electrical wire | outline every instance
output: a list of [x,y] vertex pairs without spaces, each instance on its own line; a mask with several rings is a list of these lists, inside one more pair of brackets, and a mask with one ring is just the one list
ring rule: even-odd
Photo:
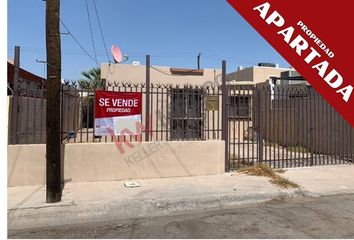
[[[234,62],[248,64],[255,64],[262,60],[259,59],[253,58],[240,58],[228,56],[221,56],[217,57],[216,55],[210,54],[205,54],[204,53],[203,58],[210,60],[215,60],[228,59],[228,62]],[[166,55],[168,54],[161,53],[157,54],[153,54],[151,55],[155,58],[178,58],[185,59],[189,58],[193,56],[192,54],[187,54],[187,52],[177,52],[177,53]],[[21,47],[21,51],[26,52],[28,52],[45,53],[45,49],[41,48],[25,47]],[[66,50],[62,50],[62,54],[73,55],[83,55],[81,53],[72,49],[68,49]],[[142,52],[137,52],[131,51],[133,52],[128,52],[129,57],[142,57],[146,56],[146,53]],[[105,56],[107,55],[105,51],[96,51],[97,56]],[[12,48],[8,46],[8,50],[12,50]],[[86,51],[90,54],[92,54],[92,52],[90,51]],[[276,62],[280,60],[273,60],[275,61],[270,61],[272,62]]]
[[107,49],[106,43],[104,37],[101,24],[98,12],[96,5],[95,0],[93,0],[94,7],[98,23],[99,27],[102,40],[106,54],[106,55],[108,62],[110,62],[109,55]]
[[72,33],[69,29],[64,23],[61,18],[60,20],[61,24],[62,24],[72,38],[78,45],[81,49],[91,60],[97,64],[97,60],[96,62],[95,60],[85,49]]
[[97,68],[99,65],[97,59],[96,49],[95,46],[93,34],[91,22],[90,13],[89,14],[88,0],[85,0],[87,13],[89,26],[91,37],[91,39],[93,47],[94,54],[96,65],[97,63]]

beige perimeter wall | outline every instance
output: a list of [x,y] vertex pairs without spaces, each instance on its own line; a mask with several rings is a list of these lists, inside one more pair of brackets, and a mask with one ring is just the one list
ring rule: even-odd
[[[69,144],[63,145],[64,157],[65,180],[73,182],[108,181],[116,180],[154,178],[187,176],[220,174],[224,173],[224,141],[194,141],[192,142],[153,142],[133,143],[132,148],[125,144],[121,145],[120,148],[114,143]],[[8,186],[40,185],[45,183],[45,144],[40,144],[36,145],[8,145]]]

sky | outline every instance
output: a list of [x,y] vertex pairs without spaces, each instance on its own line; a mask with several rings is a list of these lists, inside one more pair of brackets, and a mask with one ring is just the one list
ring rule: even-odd
[[[110,51],[112,44],[119,46],[124,54],[129,56],[128,65],[137,60],[145,65],[145,54],[151,54],[151,64],[157,66],[169,66],[185,68],[197,68],[196,59],[199,52],[201,53],[201,68],[221,68],[221,60],[227,60],[227,71],[231,72],[236,70],[238,66],[246,67],[256,65],[260,62],[266,62],[279,63],[281,67],[289,67],[288,63],[242,18],[225,0],[180,0],[176,1],[156,0],[145,1],[141,0],[61,0],[61,8],[60,13],[62,21],[87,52],[89,56],[84,53],[70,35],[61,34],[62,66],[62,79],[77,80],[82,78],[81,72],[96,66],[95,53],[97,57],[98,65],[113,61]],[[42,61],[46,59],[45,44],[45,0],[8,0],[8,14],[7,51],[8,59],[13,59],[15,44],[21,47],[21,67],[42,77],[46,75],[45,64],[36,62],[36,60]],[[95,2],[102,29],[102,38],[94,6]],[[95,48],[94,52],[90,30],[90,21],[92,30]],[[67,32],[61,24],[61,33]],[[89,8],[87,13],[86,1]],[[108,57],[104,45],[107,47]],[[88,12],[90,16],[89,22]]]

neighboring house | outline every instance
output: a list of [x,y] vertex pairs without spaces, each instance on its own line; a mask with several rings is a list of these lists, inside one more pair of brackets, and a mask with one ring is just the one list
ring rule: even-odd
[[245,84],[249,85],[250,84],[255,85],[260,84],[265,82],[272,83],[269,81],[272,77],[283,78],[285,79],[280,79],[274,84],[279,85],[286,85],[305,84],[310,85],[306,81],[290,80],[287,78],[294,77],[302,77],[297,71],[292,68],[282,68],[277,65],[279,64],[267,63],[259,63],[258,66],[248,67],[249,68],[239,67],[237,71],[227,74],[226,79],[229,84]]
[[[8,141],[14,144],[32,144],[45,143],[46,139],[45,131],[46,127],[46,96],[45,92],[46,88],[46,79],[43,78],[21,68],[19,70],[19,87],[18,110],[14,119],[11,119],[13,104],[13,90],[14,68],[13,62],[10,59],[7,63],[7,78],[8,112],[8,123],[9,127],[8,134],[9,138],[13,136],[13,126],[16,126],[16,137],[13,139],[8,139]],[[73,91],[64,91],[61,96],[61,102],[62,106],[61,115],[63,137],[67,137],[65,133],[79,128],[80,123],[78,123],[79,115],[79,94]],[[64,90],[70,87],[63,87]]]
[[[37,91],[40,90],[45,89],[45,84],[46,80],[45,79],[34,74],[21,68],[20,67],[19,76],[19,88],[21,95],[21,96],[38,97],[43,97],[43,91]],[[7,62],[7,95],[12,95],[13,89],[14,70],[14,66],[13,61],[9,60]]]
[[[226,79],[229,85],[249,85],[254,86],[258,84],[265,83],[272,77],[280,77],[282,72],[289,71],[289,68],[280,68],[277,64],[261,63],[256,66],[246,68],[239,67],[237,71],[227,74]],[[252,91],[244,91],[237,94],[232,94],[229,98],[230,111],[229,112],[230,118],[235,119],[239,119],[250,120],[252,114],[250,110],[252,103]]]
[[[303,77],[295,70],[287,70],[289,71],[282,72],[280,77],[283,78],[290,78]],[[295,80],[289,80],[287,81],[280,81],[280,84],[285,85],[292,85],[303,84],[310,85],[307,81],[299,80],[301,81]]]
[[21,68],[19,70],[19,101],[18,112],[15,119],[11,119],[12,101],[13,94],[14,68],[14,64],[12,60],[7,60],[7,79],[8,113],[8,120],[9,127],[8,134],[9,139],[12,136],[12,129],[11,124],[17,123],[17,143],[41,143],[41,139],[45,139],[45,131],[42,134],[38,133],[40,129],[45,129],[45,103],[43,91],[45,88],[45,79]]
[[[234,84],[239,85],[258,85],[260,86],[264,84],[274,86],[283,86],[303,84],[309,84],[305,81],[289,80],[289,77],[302,77],[297,71],[292,68],[281,68],[278,64],[268,63],[259,63],[258,66],[249,67],[247,68],[239,67],[237,71],[227,74],[227,81],[230,85]],[[230,97],[230,103],[231,109],[236,109],[237,112],[240,118],[241,117],[247,118],[250,114],[248,110],[250,107],[251,99],[250,95],[244,95],[236,96],[238,95]],[[278,94],[274,90],[273,86],[272,90],[273,98],[279,98]],[[274,82],[270,79],[273,77],[281,78]],[[283,77],[285,79],[280,79]]]
[[272,77],[280,77],[282,74],[282,72],[287,72],[293,70],[290,68],[281,68],[276,64],[262,63],[261,63],[257,65],[259,66],[254,66],[246,68],[240,67],[239,67],[237,71],[227,74],[226,78],[229,83],[232,84],[251,84],[255,85],[260,83],[265,82]]

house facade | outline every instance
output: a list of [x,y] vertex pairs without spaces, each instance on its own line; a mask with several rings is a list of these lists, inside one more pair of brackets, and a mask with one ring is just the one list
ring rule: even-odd
[[[151,66],[150,71],[151,86],[150,93],[150,112],[146,114],[146,107],[142,108],[142,116],[151,118],[153,139],[160,140],[208,140],[221,138],[221,90],[220,88],[222,73],[221,69],[185,69],[160,66]],[[114,64],[101,64],[101,79],[105,82],[106,90],[113,91],[138,91],[143,92],[143,104],[146,100],[145,88],[146,76],[146,66],[142,65]],[[213,103],[215,107],[210,107]]]
[[[186,84],[197,85],[209,84],[213,83],[216,84],[221,83],[221,69],[185,69],[162,66],[151,66],[150,72],[151,84],[163,84],[182,85]],[[145,83],[146,75],[146,65],[113,64],[109,64],[105,63],[101,65],[101,76],[102,80],[106,82],[106,86],[111,86],[117,83],[127,82],[134,83]]]
[[[190,140],[195,139],[202,140],[221,139],[221,114],[222,99],[220,86],[222,77],[222,73],[221,69],[182,69],[163,66],[152,66],[150,70],[151,83],[155,86],[161,87],[152,87],[151,92],[151,100],[150,113],[154,127],[152,126],[158,139],[169,140]],[[253,105],[252,90],[255,85],[259,84],[266,83],[270,77],[280,77],[282,73],[291,70],[287,68],[259,66],[255,66],[227,74],[226,79],[229,86],[228,106],[228,110],[230,125],[230,131],[239,133],[233,137],[242,141],[247,138],[246,134],[252,130],[252,111]],[[133,86],[137,84],[144,84],[146,79],[146,65],[112,64],[101,64],[101,77],[104,82],[107,90],[114,91],[137,91],[136,87],[128,89],[118,84],[130,82]],[[146,116],[144,107],[141,115]],[[233,85],[238,86],[240,85],[244,88],[232,87]],[[138,90],[144,92],[146,88],[142,88]],[[214,85],[213,89],[206,87]],[[146,96],[143,93],[143,103]],[[214,108],[209,107],[214,104]]]

